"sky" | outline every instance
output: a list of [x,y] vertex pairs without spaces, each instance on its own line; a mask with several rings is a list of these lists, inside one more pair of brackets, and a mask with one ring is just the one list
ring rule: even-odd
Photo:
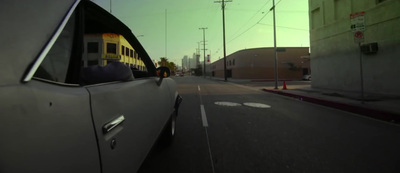
[[[224,57],[223,50],[223,38],[222,15],[221,3],[217,3],[216,0],[92,0],[98,5],[109,11],[111,5],[111,13],[127,25],[137,37],[152,59],[160,61],[160,57],[165,57],[169,60],[180,66],[182,58],[186,55],[190,57],[198,50],[200,41],[200,58],[204,57],[203,52],[203,32],[200,28],[205,28],[205,39],[206,55],[209,54],[212,62]],[[234,0],[226,3],[225,18],[226,56],[240,50],[245,49],[274,46],[273,27],[273,13],[270,9],[273,3],[272,0]],[[276,8],[276,39],[277,47],[309,47],[309,33],[308,0],[275,0]]]

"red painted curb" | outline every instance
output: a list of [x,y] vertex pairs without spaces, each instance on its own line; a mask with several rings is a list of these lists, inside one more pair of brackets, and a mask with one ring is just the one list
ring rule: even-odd
[[[268,79],[254,79],[250,81],[253,82],[273,82],[276,80],[272,79],[270,80]],[[299,80],[280,80],[282,79],[278,80],[279,82],[286,81],[301,81]]]

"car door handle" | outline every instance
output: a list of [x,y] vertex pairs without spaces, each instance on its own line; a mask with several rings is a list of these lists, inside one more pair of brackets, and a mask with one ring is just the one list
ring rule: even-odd
[[122,115],[117,118],[111,121],[103,126],[103,133],[105,134],[109,132],[122,123],[123,123],[124,119],[125,121],[124,115]]

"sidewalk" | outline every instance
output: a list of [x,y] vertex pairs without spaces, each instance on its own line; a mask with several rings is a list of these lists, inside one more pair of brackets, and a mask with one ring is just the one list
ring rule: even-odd
[[400,121],[400,97],[377,95],[364,95],[364,102],[361,98],[361,93],[347,92],[313,88],[309,85],[287,85],[287,89],[283,91],[282,86],[277,87],[281,89],[274,89],[274,87],[266,87],[262,90],[269,92],[286,96],[296,98],[300,100],[335,108],[374,118],[392,122],[399,123]]

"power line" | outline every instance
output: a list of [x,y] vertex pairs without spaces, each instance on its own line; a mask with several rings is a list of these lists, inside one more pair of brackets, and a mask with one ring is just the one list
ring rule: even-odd
[[263,20],[270,12],[269,10],[258,22],[253,25],[243,32],[241,33],[237,36],[232,39],[227,43],[229,43],[233,41],[244,34],[245,33],[247,32],[258,24],[259,24],[259,22]]
[[[310,31],[306,29],[297,28],[282,26],[276,26],[276,27],[290,29],[295,30],[306,31]],[[257,24],[269,26],[274,26],[270,24],[258,23]]]
[[[258,24],[260,24],[261,21],[270,13],[272,8],[266,13],[265,14],[257,23],[256,23],[243,32],[241,33],[237,36],[232,39],[227,43],[229,43],[233,41],[241,36],[245,33],[247,32]],[[276,6],[283,0],[281,0],[274,5]],[[269,0],[269,1],[267,3],[271,1]]]
[[232,39],[227,43],[229,43],[233,41],[244,34],[245,33],[251,29],[259,23],[256,23],[250,27],[240,34]]
[[[263,17],[259,18],[261,19],[259,20],[254,24],[244,31],[237,36],[230,40],[227,44],[228,44],[235,40],[250,30],[258,24],[264,25],[268,25],[266,24],[259,23],[273,10],[271,9],[275,8],[282,0],[280,0],[275,4],[276,5],[269,10],[269,11],[265,13]],[[272,0],[270,0],[266,3],[268,3]],[[216,53],[218,52],[220,48],[219,48]],[[265,6],[264,4],[263,8]],[[289,29],[290,28],[286,27],[287,28]],[[284,28],[285,28],[285,27],[281,27]],[[302,29],[297,29],[300,30]],[[259,11],[261,11],[260,9]]]
[[267,2],[255,13],[254,14],[248,21],[247,19],[247,22],[238,29],[233,35],[235,35],[245,26],[258,14],[259,14],[259,12],[272,0],[270,0]]

